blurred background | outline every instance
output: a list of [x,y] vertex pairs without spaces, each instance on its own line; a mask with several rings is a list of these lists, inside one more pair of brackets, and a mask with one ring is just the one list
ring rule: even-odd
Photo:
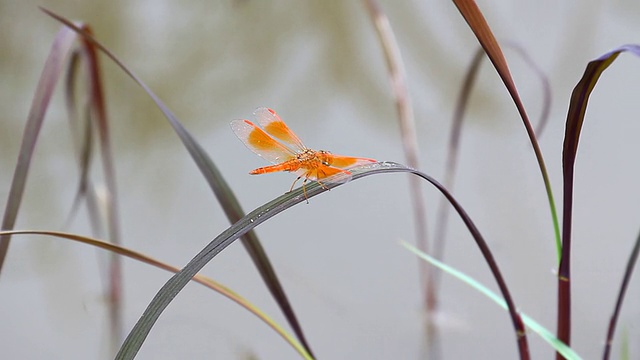
[[[381,48],[363,1],[134,1],[2,1],[0,8],[0,203],[5,203],[33,93],[59,24],[38,9],[38,5],[92,26],[95,36],[150,86],[203,145],[232,187],[247,212],[287,191],[294,178],[291,174],[249,176],[247,171],[267,164],[244,147],[227,126],[232,119],[249,118],[257,106],[273,107],[311,148],[404,163],[395,108]],[[281,279],[316,355],[322,359],[420,359],[427,355],[417,259],[398,244],[401,239],[415,242],[407,175],[370,176],[296,206],[256,229]],[[640,61],[625,53],[603,75],[590,101],[577,161],[573,253],[573,349],[586,358],[599,358],[627,257],[637,236],[640,171],[637,164]],[[553,230],[540,173],[517,112],[495,72],[485,62],[473,94],[463,135],[455,194],[489,242],[519,308],[555,333],[556,301],[556,257]],[[102,56],[107,104],[113,134],[124,246],[181,267],[229,224],[201,175],[164,118],[146,94],[107,58]],[[89,247],[55,239],[14,237],[0,281],[0,326],[2,357],[16,359],[106,359],[111,357],[105,295],[106,254]],[[561,151],[568,100],[588,61],[619,45],[640,42],[640,4],[636,1],[484,1],[477,2],[499,41],[519,44],[549,77],[554,97],[548,127],[540,140],[561,212]],[[451,1],[379,1],[395,32],[404,58],[419,140],[421,169],[438,179],[442,178],[454,104],[466,70],[478,43]],[[139,359],[209,358],[232,359],[297,359],[297,355],[279,336],[251,314],[220,295],[190,284],[162,315],[139,354]],[[77,185],[78,172],[59,85],[40,137],[16,229],[61,229],[70,210]],[[442,358],[513,358],[518,355],[508,314],[467,286],[443,274],[439,320]],[[202,271],[244,296],[284,325],[284,320],[242,246],[235,242]],[[124,260],[125,329],[129,330],[170,274],[130,260]],[[445,261],[492,288],[497,288],[476,246],[458,218],[452,214]],[[541,111],[542,91],[539,79],[513,49],[504,52],[531,118],[536,120]],[[620,354],[621,338],[628,335],[632,357],[639,353],[640,293],[636,276],[628,291],[614,345],[614,359]],[[440,197],[432,187],[424,185],[430,231]],[[533,358],[551,358],[553,350],[533,334],[529,337]],[[80,215],[68,231],[91,235],[86,215]]]

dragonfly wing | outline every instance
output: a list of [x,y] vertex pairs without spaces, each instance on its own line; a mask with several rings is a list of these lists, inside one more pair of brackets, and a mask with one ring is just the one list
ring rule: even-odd
[[282,141],[296,150],[301,152],[307,149],[300,139],[297,136],[284,122],[273,109],[262,107],[254,111],[254,116],[262,128],[269,134],[278,140]]
[[323,183],[345,183],[351,180],[352,175],[349,171],[330,166],[322,166],[311,170],[303,168],[295,172],[300,177],[316,181]]
[[237,137],[253,152],[274,164],[278,164],[296,157],[296,154],[293,150],[279,142],[253,123],[247,120],[241,120],[233,120],[230,125]]
[[377,162],[375,159],[355,157],[344,156],[331,154],[330,163],[331,167],[344,168],[342,169],[349,168],[369,164]]

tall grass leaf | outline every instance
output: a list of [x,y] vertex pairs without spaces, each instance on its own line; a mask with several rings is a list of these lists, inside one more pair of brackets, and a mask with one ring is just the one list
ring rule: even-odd
[[[10,230],[14,227],[20,207],[33,154],[43,121],[56,84],[64,67],[65,60],[71,49],[76,36],[74,32],[66,28],[62,28],[56,35],[38,82],[25,127],[17,161],[2,221],[1,230]],[[0,235],[0,273],[7,254],[10,242],[10,235]]]
[[[79,51],[76,49],[72,54],[68,62],[66,74],[64,95],[68,121],[72,136],[72,141],[74,145],[74,149],[77,153],[77,159],[80,172],[76,192],[68,215],[63,229],[68,228],[78,212],[82,199],[86,197],[87,201],[89,218],[94,234],[103,237],[103,231],[96,200],[95,194],[91,191],[92,187],[89,176],[93,155],[92,151],[93,147],[93,123],[90,119],[89,110],[87,104],[83,101],[82,112],[82,124],[84,124],[84,130],[80,130],[81,121],[77,109],[76,93],[75,89],[80,61]],[[83,139],[79,144],[78,139]]]
[[[102,51],[139,85],[143,88],[145,92],[149,95],[163,113],[189,153],[217,198],[231,223],[235,222],[243,217],[244,213],[230,188],[210,158],[204,150],[182,125],[168,108],[145,83],[123,64],[120,60],[89,34],[85,32],[66,19],[46,9],[40,8],[46,13],[75,31]],[[265,282],[288,321],[303,344],[307,348],[308,352],[312,354],[310,347],[304,336],[300,325],[273,268],[270,263],[256,235],[252,232],[246,234],[242,241]]]
[[[84,47],[76,47],[69,58],[65,79],[64,90],[68,121],[74,143],[74,148],[78,154],[77,158],[79,171],[78,187],[69,213],[65,222],[64,228],[68,227],[75,216],[83,199],[86,199],[87,208],[93,233],[103,237],[103,217],[100,216],[99,203],[89,179],[89,172],[93,155],[93,135],[94,123],[106,123],[98,128],[107,128],[107,121],[102,94],[102,82],[99,75],[99,65],[95,56],[91,57],[86,55],[89,51],[85,42],[80,42]],[[122,301],[123,294],[122,285],[122,267],[120,257],[113,253],[109,253],[108,264],[108,277],[105,283],[109,316],[111,348],[114,354],[118,348],[123,336]],[[115,186],[116,185],[114,169],[103,160],[106,187],[106,201],[101,203],[108,221],[109,239],[116,244],[120,243],[118,216],[117,214],[118,202]],[[75,86],[80,79],[86,81],[88,91],[82,91],[81,110],[84,129],[82,136],[78,134],[79,121],[76,98]],[[109,143],[110,143],[108,134],[102,137],[107,146],[102,148],[103,152],[109,152],[103,158],[112,159]],[[88,70],[86,76],[77,76],[80,69]],[[103,103],[101,111],[95,103]],[[77,138],[82,138],[82,143],[78,144]],[[95,87],[99,87],[99,91],[90,90]],[[88,30],[89,26],[82,26]]]
[[507,46],[516,51],[525,63],[540,81],[542,92],[541,110],[534,131],[538,139],[544,132],[548,123],[552,102],[552,94],[551,85],[548,77],[546,74],[538,65],[523,47],[514,43],[507,43]]
[[[443,184],[449,191],[453,191],[454,179],[456,174],[462,129],[462,126],[468,103],[485,53],[481,47],[475,53],[468,68],[455,105],[449,138]],[[436,217],[434,234],[434,244],[431,253],[433,253],[435,258],[439,260],[443,259],[446,240],[449,215],[449,205],[445,199],[441,199],[439,203]],[[440,273],[436,272],[433,277],[434,281],[434,287],[438,287],[440,279]],[[422,252],[426,252],[422,248]]]
[[563,168],[563,228],[562,243],[563,251],[559,269],[558,294],[558,338],[569,344],[571,335],[571,302],[570,269],[572,223],[573,188],[575,162],[578,149],[578,144],[590,95],[602,73],[610,66],[620,53],[627,51],[640,57],[640,45],[625,45],[610,51],[588,63],[582,77],[573,90],[571,97],[566,121],[562,160]]
[[[87,87],[89,94],[89,103],[88,112],[90,122],[96,122],[103,168],[103,173],[107,191],[105,204],[108,238],[115,244],[120,245],[119,200],[109,125],[109,120],[107,116],[104,92],[104,87],[101,74],[101,68],[96,48],[92,42],[88,41],[84,37],[80,37],[82,45],[82,58],[86,65],[87,77]],[[114,350],[121,341],[123,329],[122,308],[122,298],[123,294],[121,258],[112,252],[109,259],[109,274],[108,289],[109,317]],[[91,28],[85,25],[79,28],[86,34],[92,34]]]
[[[445,163],[445,172],[443,185],[452,192],[457,165],[463,121],[474,84],[485,54],[484,50],[480,46],[475,53],[465,75],[454,109],[448,145],[447,156]],[[508,46],[515,50],[541,81],[543,97],[540,116],[535,133],[540,136],[547,124],[551,105],[551,90],[549,80],[544,73],[530,57],[525,50],[516,44],[508,44]],[[432,253],[436,259],[442,260],[444,252],[449,211],[447,202],[443,199],[439,204],[436,218]],[[439,280],[436,272],[434,279],[436,286]]]
[[[603,359],[609,359],[611,346],[612,344],[614,335],[622,305],[633,271],[637,261],[640,250],[640,235],[639,233],[632,251],[629,257],[623,278],[619,291],[614,310],[609,323],[605,344]],[[625,352],[625,348],[629,348],[625,340],[621,343],[623,350],[623,355]],[[621,358],[625,358],[625,356],[621,356]],[[626,357],[628,358],[628,352]]]
[[479,8],[474,0],[453,0],[453,1],[482,46],[508,91],[521,117],[534,151],[543,180],[549,204],[554,231],[556,243],[558,261],[560,260],[561,252],[561,243],[560,230],[556,207],[551,185],[542,152],[539,146],[534,129],[530,121],[513,80],[505,58],[501,49]]
[[[35,235],[67,239],[73,241],[100,248],[115,254],[118,254],[170,272],[177,273],[179,269],[143,254],[118,245],[92,238],[68,233],[52,231],[17,230],[13,231],[0,232],[0,235]],[[305,359],[313,359],[300,344],[278,324],[272,319],[258,308],[247,300],[227,287],[207,277],[197,273],[192,280],[219,293],[224,296],[253,313],[261,320],[275,331],[282,337]]]
[[[504,309],[507,309],[506,301],[486,287],[471,277],[441,262],[416,248],[411,244],[405,241],[401,241],[401,244],[416,255],[445,272],[455,277],[478,291],[496,303]],[[527,315],[521,312],[522,319],[526,326],[535,332],[556,350],[568,359],[577,360],[582,358],[570,348],[559,340],[548,330]]]

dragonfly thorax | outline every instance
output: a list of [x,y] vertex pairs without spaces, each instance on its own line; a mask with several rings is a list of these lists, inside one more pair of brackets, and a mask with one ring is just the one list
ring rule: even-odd
[[305,151],[301,152],[296,155],[296,161],[299,163],[304,163],[308,165],[313,167],[324,166],[330,166],[332,162],[332,156],[329,151],[321,150],[317,151],[310,149],[306,149]]

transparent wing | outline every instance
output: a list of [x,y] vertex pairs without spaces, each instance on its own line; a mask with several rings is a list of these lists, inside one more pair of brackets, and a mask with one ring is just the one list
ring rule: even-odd
[[376,160],[367,158],[353,157],[330,154],[330,166],[322,166],[315,169],[313,173],[308,174],[308,178],[325,183],[344,183],[349,182],[352,178],[351,172],[344,169],[349,169],[354,167],[377,162]]
[[322,183],[345,183],[351,180],[352,175],[349,171],[341,169],[331,166],[322,166],[317,168],[309,170],[304,168],[299,170],[295,172],[298,176],[311,180],[318,181]]
[[348,168],[369,164],[377,162],[375,159],[356,157],[352,157],[332,154],[330,155],[330,164],[332,167],[343,168],[343,169]]
[[277,141],[255,124],[247,120],[238,120],[240,119],[231,121],[230,125],[237,137],[253,152],[274,164],[278,164],[296,157],[296,154],[293,150]]
[[262,107],[255,110],[254,112],[254,116],[259,124],[268,134],[292,147],[295,150],[302,152],[307,148],[297,136],[284,122],[273,109]]

